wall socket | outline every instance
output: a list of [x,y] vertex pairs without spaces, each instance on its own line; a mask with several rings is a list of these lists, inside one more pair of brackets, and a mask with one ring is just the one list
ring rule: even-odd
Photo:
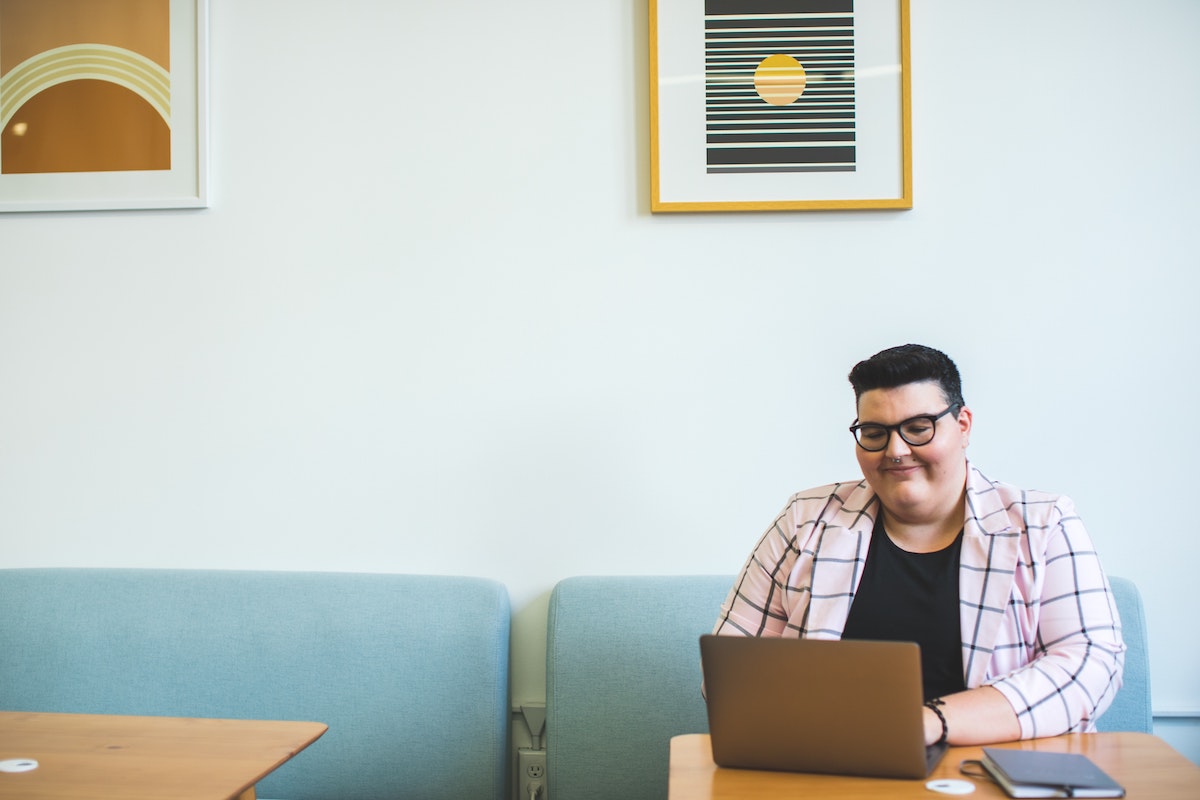
[[519,748],[518,753],[517,776],[517,795],[515,800],[531,800],[530,786],[540,786],[540,790],[536,795],[536,800],[548,800],[546,768],[546,750],[527,748]]

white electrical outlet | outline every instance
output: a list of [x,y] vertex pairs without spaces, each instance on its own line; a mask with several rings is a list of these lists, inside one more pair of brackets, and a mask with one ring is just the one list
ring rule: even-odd
[[527,748],[519,748],[518,753],[517,778],[518,790],[517,800],[548,800],[546,785],[546,750]]

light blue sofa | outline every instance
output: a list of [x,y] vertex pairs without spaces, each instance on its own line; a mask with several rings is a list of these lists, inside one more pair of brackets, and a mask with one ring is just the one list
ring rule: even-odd
[[1108,576],[1122,621],[1123,635],[1127,648],[1123,674],[1123,685],[1113,703],[1097,721],[1099,731],[1127,731],[1153,733],[1153,726],[1147,628],[1143,604],[1137,586],[1130,580],[1122,577]]
[[[670,736],[707,731],[707,715],[700,692],[699,635],[710,632],[734,576],[719,576],[619,577],[576,577],[563,580],[553,590],[549,606],[547,638],[547,706],[546,731],[548,795],[553,800],[663,800],[667,795]],[[1103,730],[1151,731],[1150,694],[1145,622],[1140,597],[1132,581],[1110,576],[1128,645],[1123,688],[1098,725]]]
[[711,632],[720,604],[733,583],[732,575],[712,576],[571,577],[558,583],[552,592],[548,611],[546,725],[548,796],[552,800],[662,800],[666,799],[669,738],[675,734],[708,732],[706,710],[700,692],[699,636]]
[[508,796],[509,724],[508,686],[510,607],[503,585],[479,578],[407,575],[118,569],[0,569],[0,710],[16,710],[320,721],[329,725],[328,733],[257,786],[260,798],[387,800],[412,797],[433,800],[502,800]]

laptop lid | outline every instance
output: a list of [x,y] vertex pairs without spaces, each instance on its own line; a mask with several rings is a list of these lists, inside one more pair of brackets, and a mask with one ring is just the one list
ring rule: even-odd
[[699,640],[714,761],[724,767],[898,778],[925,778],[945,752],[945,744],[928,751],[924,743],[923,704],[919,646],[912,642],[838,641],[703,635]]

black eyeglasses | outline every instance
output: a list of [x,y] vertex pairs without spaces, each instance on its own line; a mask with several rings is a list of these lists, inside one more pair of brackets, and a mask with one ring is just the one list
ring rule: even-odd
[[870,452],[878,452],[887,448],[892,431],[897,432],[904,441],[911,446],[920,446],[928,444],[934,438],[937,420],[958,408],[960,404],[952,404],[940,413],[915,416],[893,425],[885,425],[874,423],[856,423],[849,428],[859,447]]

